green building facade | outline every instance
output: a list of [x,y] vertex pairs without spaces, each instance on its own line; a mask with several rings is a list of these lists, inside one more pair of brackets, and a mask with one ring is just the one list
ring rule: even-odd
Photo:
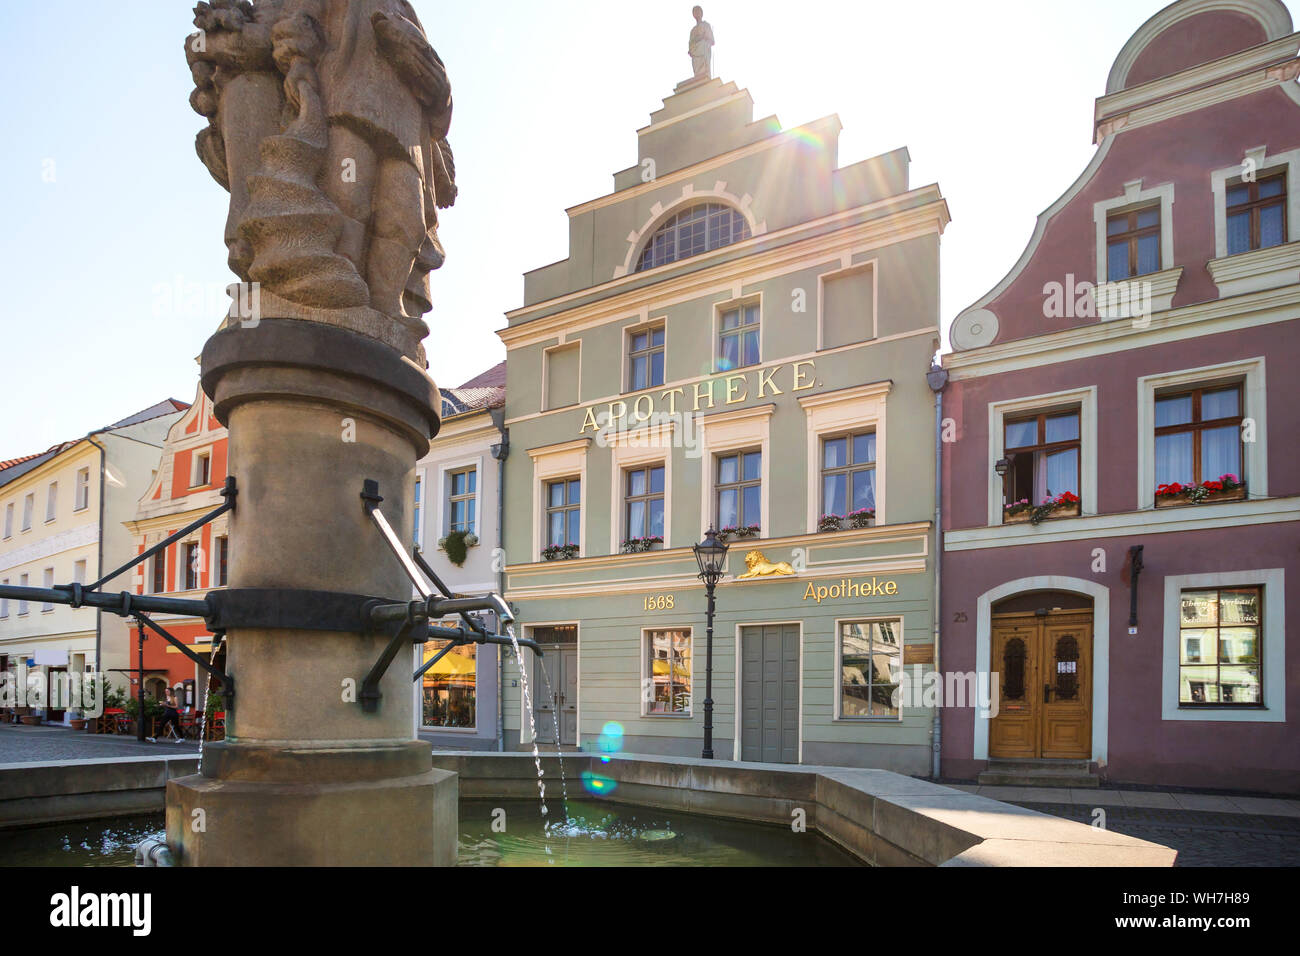
[[[714,748],[717,758],[882,767],[915,774],[930,773],[933,711],[899,681],[933,667],[934,404],[925,376],[938,342],[939,240],[949,214],[937,185],[910,188],[905,148],[840,168],[836,116],[784,131],[774,116],[755,121],[748,92],[715,78],[683,82],[638,134],[639,162],[615,175],[615,192],[569,209],[570,257],[525,275],[525,305],[508,314],[506,416],[512,452],[505,472],[505,579],[523,631],[549,646],[545,660],[521,676],[511,660],[504,674],[506,744],[511,748],[555,740],[585,749],[699,755],[705,722],[706,598],[691,548],[710,526],[730,528],[729,573],[718,587],[713,652]],[[523,676],[532,692],[532,720],[522,700]]]

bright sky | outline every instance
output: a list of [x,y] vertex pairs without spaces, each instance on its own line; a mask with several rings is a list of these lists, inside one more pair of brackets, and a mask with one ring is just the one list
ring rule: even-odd
[[[6,184],[0,251],[7,279],[0,329],[0,459],[28,454],[80,435],[168,397],[191,401],[199,374],[195,358],[223,315],[228,272],[222,234],[228,198],[197,160],[192,141],[204,122],[188,105],[191,82],[181,46],[191,26],[190,0],[140,0],[108,8],[91,0],[4,3],[0,16],[0,181]],[[841,165],[907,145],[913,186],[938,181],[953,215],[942,245],[942,316],[945,324],[1002,277],[1023,251],[1037,215],[1071,184],[1091,156],[1091,114],[1114,57],[1133,31],[1164,5],[1160,0],[1015,0],[900,2],[717,0],[703,4],[717,39],[714,73],[751,91],[757,117],[775,114],[787,128],[835,112],[842,118]],[[452,79],[455,103],[452,133],[461,197],[441,218],[448,263],[434,275],[428,354],[437,383],[455,386],[505,357],[497,335],[506,311],[522,304],[522,273],[567,256],[567,207],[611,192],[613,173],[636,163],[636,131],[689,70],[690,0],[501,0],[467,3],[412,0]]]

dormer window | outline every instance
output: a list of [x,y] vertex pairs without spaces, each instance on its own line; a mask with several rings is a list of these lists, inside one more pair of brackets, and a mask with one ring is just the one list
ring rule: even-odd
[[707,203],[693,206],[671,217],[654,232],[644,247],[636,269],[639,272],[720,248],[751,237],[751,230],[743,215],[730,207],[719,203]]

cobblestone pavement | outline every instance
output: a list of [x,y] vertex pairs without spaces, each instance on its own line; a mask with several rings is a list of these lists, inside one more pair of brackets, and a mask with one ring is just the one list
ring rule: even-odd
[[[1106,829],[1173,848],[1179,853],[1176,865],[1182,867],[1215,866],[1300,866],[1300,818],[1183,810],[1104,806]],[[1019,806],[1089,824],[1093,823],[1093,808],[1079,805],[1017,802]]]
[[59,762],[57,761],[138,756],[171,756],[198,753],[198,743],[189,741],[179,744],[167,741],[156,743],[140,743],[133,737],[91,734],[58,727],[30,727],[18,725],[0,725],[0,764],[39,761]]

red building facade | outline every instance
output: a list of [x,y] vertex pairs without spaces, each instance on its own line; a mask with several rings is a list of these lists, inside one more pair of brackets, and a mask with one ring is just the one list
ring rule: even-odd
[[944,407],[943,671],[998,675],[998,692],[988,706],[943,709],[941,757],[944,776],[1000,782],[1020,771],[1089,775],[1115,783],[1300,792],[1300,590],[1300,464],[1294,451],[1300,417],[1293,371],[1300,357],[1300,38],[1278,0],[1180,0],[1145,23],[1120,52],[1094,114],[1097,153],[1075,183],[1040,217],[1028,247],[1011,272],[953,322]]
[[[212,414],[211,402],[199,387],[191,407],[169,430],[154,478],[140,502],[136,518],[126,526],[137,538],[137,555],[219,506],[227,468],[228,435]],[[132,588],[136,594],[161,594],[200,599],[210,590],[225,585],[229,556],[228,516],[223,515],[143,563],[135,572]],[[206,675],[161,638],[146,631],[143,656],[146,692],[158,698],[165,687],[183,688],[187,681],[195,681],[192,703],[198,710],[203,708]],[[212,638],[202,619],[159,614],[153,616],[160,625],[205,656],[212,648]],[[137,634],[128,622],[114,625],[125,632],[118,638],[128,648],[129,668],[137,668]]]

